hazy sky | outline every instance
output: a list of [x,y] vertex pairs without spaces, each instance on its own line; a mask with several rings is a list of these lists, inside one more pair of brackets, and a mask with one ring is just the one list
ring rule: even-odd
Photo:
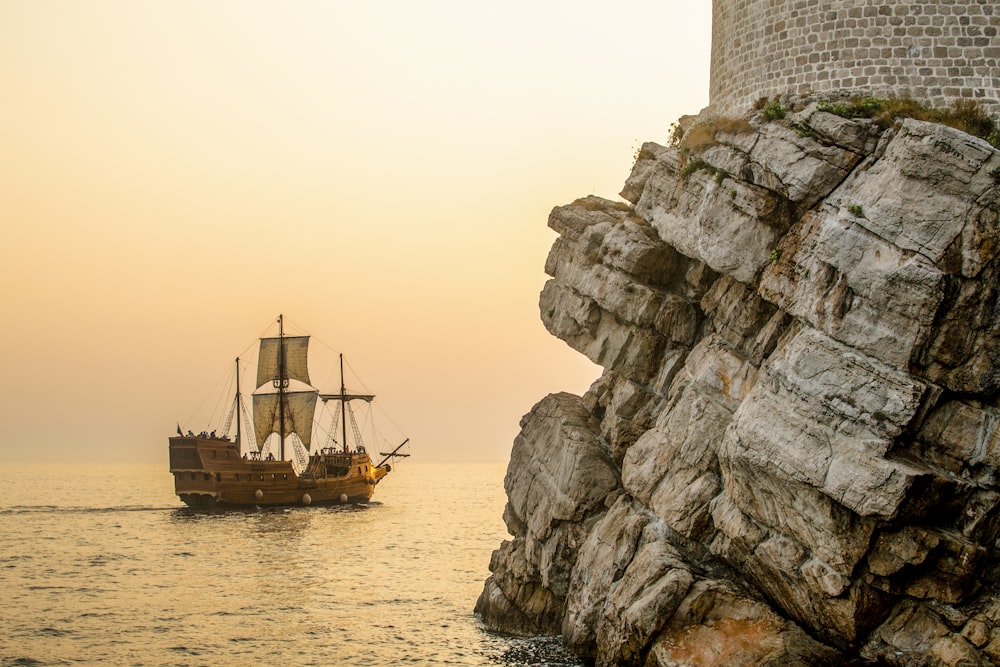
[[0,348],[6,351],[0,399],[0,461],[164,462],[176,421],[195,430],[208,426],[189,419],[241,355],[279,314],[344,355],[423,461],[505,461],[522,415],[549,392],[584,392],[601,371],[544,330],[537,309],[545,256],[556,235],[545,226],[550,209],[591,193],[616,199],[643,140],[667,141],[671,122],[708,104],[710,1],[393,0],[305,2],[142,0],[0,0],[0,213],[2,224]]

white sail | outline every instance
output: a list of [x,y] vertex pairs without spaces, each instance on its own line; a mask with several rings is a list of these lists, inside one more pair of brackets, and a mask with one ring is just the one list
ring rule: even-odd
[[[307,361],[309,336],[286,336],[278,338],[261,338],[258,358],[257,381],[255,385],[259,388],[278,379],[295,379],[310,385]],[[284,378],[279,378],[279,352],[283,348]]]
[[[308,451],[310,447],[313,419],[318,392],[314,391],[290,392],[284,393],[285,402],[284,429],[285,436],[295,433]],[[278,392],[253,395],[254,428],[258,446],[262,446],[266,439],[273,433],[281,433],[281,423]]]

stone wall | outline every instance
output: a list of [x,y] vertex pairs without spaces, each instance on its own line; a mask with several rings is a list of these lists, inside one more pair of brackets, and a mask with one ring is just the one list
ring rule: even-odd
[[995,0],[823,0],[714,0],[710,92],[710,110],[717,115],[741,115],[759,98],[787,93],[800,95],[850,90],[881,96],[911,97],[931,107],[946,107],[959,98],[975,98],[991,115],[1000,115],[1000,8]]

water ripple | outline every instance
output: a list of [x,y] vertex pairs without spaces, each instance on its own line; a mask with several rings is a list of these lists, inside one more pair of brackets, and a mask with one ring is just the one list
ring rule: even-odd
[[[491,552],[507,536],[501,519],[504,503],[502,466],[436,467],[407,465],[379,485],[377,504],[194,513],[175,504],[168,474],[161,468],[115,475],[79,475],[74,468],[63,478],[51,478],[42,491],[0,471],[0,486],[14,503],[0,510],[0,557],[7,608],[18,610],[0,640],[0,665],[96,664],[167,665],[293,664],[300,665],[579,665],[556,640],[511,638],[487,633],[471,611],[486,579]],[[426,488],[441,488],[433,503],[426,499]],[[461,484],[435,485],[438,479],[461,480]],[[80,497],[92,501],[92,508],[80,505]]]

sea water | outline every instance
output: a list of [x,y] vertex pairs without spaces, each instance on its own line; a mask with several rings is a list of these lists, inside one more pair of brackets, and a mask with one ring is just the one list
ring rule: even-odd
[[186,509],[175,496],[166,466],[2,465],[0,473],[0,665],[106,664],[111,665],[578,665],[556,639],[506,637],[488,632],[472,612],[486,576],[491,552],[507,537],[501,518],[504,501],[502,465],[438,465],[403,462],[378,485],[372,504],[200,513]]

